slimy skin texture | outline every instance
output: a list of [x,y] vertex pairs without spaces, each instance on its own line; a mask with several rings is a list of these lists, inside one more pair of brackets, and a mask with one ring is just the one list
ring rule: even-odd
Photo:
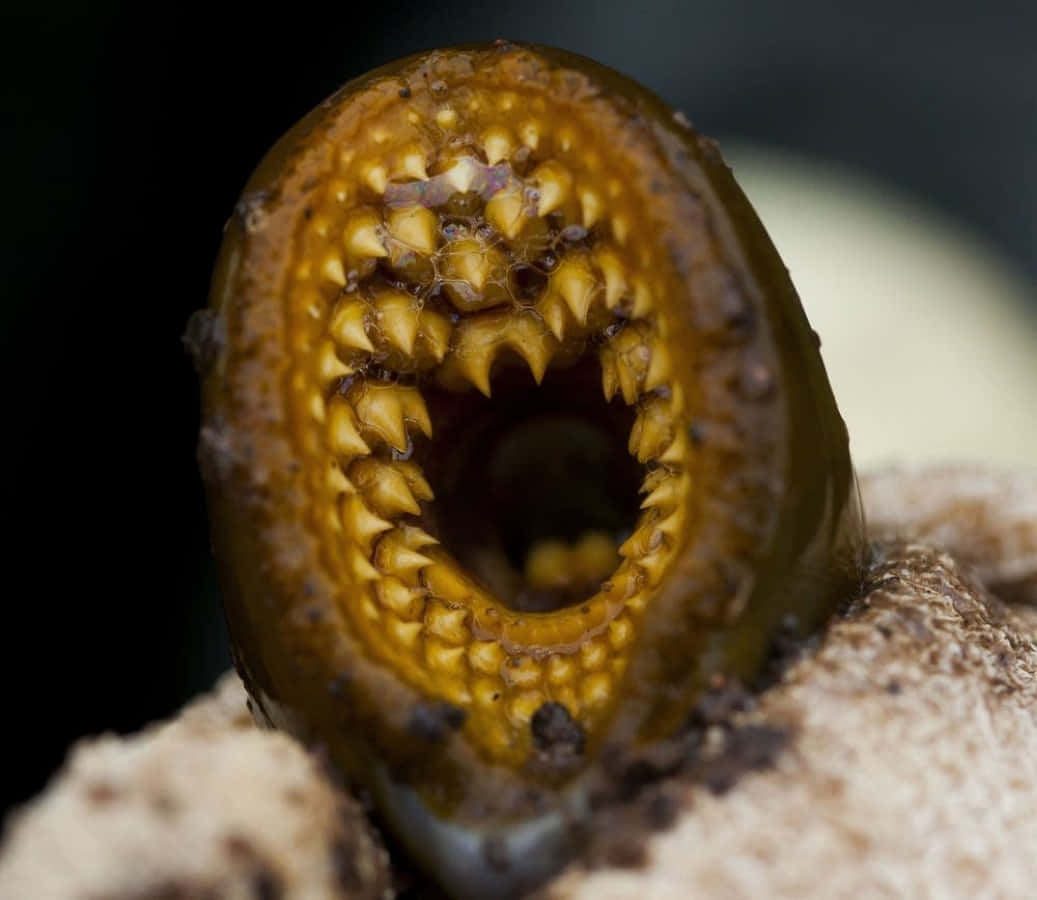
[[[499,43],[412,56],[350,83],[294,127],[257,168],[226,231],[208,309],[193,325],[203,376],[202,466],[235,661],[262,719],[322,748],[349,781],[371,792],[382,818],[429,873],[455,896],[519,894],[564,863],[587,812],[586,784],[609,748],[647,745],[679,727],[712,678],[757,678],[778,627],[815,628],[859,586],[863,530],[845,431],[801,305],[771,242],[712,144],[646,91],[616,73],[561,51]],[[530,464],[547,491],[521,478]]]

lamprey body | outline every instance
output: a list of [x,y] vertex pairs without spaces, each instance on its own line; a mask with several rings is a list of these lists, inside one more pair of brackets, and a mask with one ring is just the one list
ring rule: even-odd
[[380,818],[438,882],[456,896],[511,896],[532,886],[563,864],[589,817],[588,781],[612,748],[646,746],[673,733],[716,676],[753,682],[780,627],[815,628],[857,584],[863,536],[847,439],[810,329],[783,264],[715,148],[657,99],[617,73],[563,52],[500,42],[414,56],[351,82],[291,130],[260,164],[227,228],[209,307],[192,324],[204,377],[200,452],[235,659],[261,718],[323,748],[347,779],[373,796]]

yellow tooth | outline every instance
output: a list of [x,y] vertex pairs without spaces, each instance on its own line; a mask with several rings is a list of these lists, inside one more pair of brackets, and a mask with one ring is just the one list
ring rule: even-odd
[[531,311],[513,314],[509,323],[508,345],[527,362],[530,368],[536,383],[541,383],[551,359],[558,346],[556,341],[545,327],[542,319]]
[[618,305],[626,292],[627,288],[622,261],[614,252],[607,250],[598,251],[595,255],[595,261],[603,276],[605,284],[605,302],[607,307],[611,309]]
[[353,369],[343,363],[337,356],[334,343],[330,340],[326,340],[322,344],[318,354],[318,375],[322,384],[328,384],[344,376],[352,373]]
[[438,602],[430,602],[426,610],[425,617],[425,623],[429,632],[450,643],[457,644],[466,644],[470,636],[466,622],[470,612],[463,608],[453,608]]
[[671,552],[661,543],[657,548],[638,559],[637,565],[645,574],[650,585],[654,586],[659,584],[665,571],[671,560]]
[[537,311],[551,332],[559,341],[563,339],[567,317],[567,305],[561,296],[548,290],[537,304]]
[[467,193],[480,169],[477,162],[469,157],[459,157],[441,176],[459,193]]
[[353,457],[370,453],[370,448],[361,437],[358,430],[358,424],[353,410],[345,400],[339,397],[334,397],[332,402],[329,416],[328,429],[329,439],[333,452],[343,457]]
[[472,355],[462,357],[455,354],[451,359],[452,365],[449,370],[455,371],[472,384],[485,396],[489,398],[491,394],[490,370],[494,359],[491,352],[482,351]]
[[607,663],[609,654],[606,642],[602,640],[592,640],[584,643],[580,649],[580,654],[581,664],[585,670],[592,671],[603,668]]
[[543,674],[539,664],[528,657],[515,658],[513,657],[504,668],[501,673],[506,684],[512,687],[527,688],[533,687],[541,681]]
[[361,552],[357,547],[348,547],[346,553],[346,564],[357,581],[365,582],[378,581],[381,577],[381,575]]
[[461,320],[454,334],[454,348],[443,368],[444,374],[448,376],[455,373],[475,385],[477,389],[488,398],[491,394],[490,372],[502,334],[499,316],[490,314],[486,316]]
[[488,248],[480,241],[474,238],[464,238],[451,243],[445,252],[444,270],[447,277],[461,279],[467,282],[479,293],[484,288],[491,273],[490,261],[488,259]]
[[606,672],[597,672],[581,680],[580,688],[580,696],[583,703],[592,709],[603,706],[609,701],[612,690],[611,676]]
[[428,179],[427,168],[427,158],[424,152],[419,148],[414,148],[405,151],[398,159],[398,173],[411,178],[424,181]]
[[537,148],[539,142],[540,132],[540,128],[537,122],[533,121],[528,121],[519,126],[519,137],[526,146],[533,150]]
[[403,525],[398,528],[398,532],[400,539],[409,549],[418,550],[429,546],[436,545],[440,542],[437,539],[420,528],[412,525]]
[[496,641],[475,641],[468,647],[468,661],[473,670],[489,675],[498,675],[504,660],[504,654],[502,649]]
[[372,210],[360,210],[351,218],[344,231],[343,238],[345,246],[352,258],[360,260],[370,258],[386,257],[388,253],[380,237],[381,221],[377,213]]
[[379,163],[375,163],[370,165],[363,171],[362,178],[365,183],[376,193],[380,195],[385,193],[388,182],[388,174],[385,166]]
[[664,469],[660,469],[665,475],[650,492],[641,503],[641,509],[669,507],[679,502],[686,488],[686,479],[682,476],[675,476]]
[[612,220],[612,232],[618,244],[625,245],[629,234],[630,228],[628,219],[623,215],[616,214]]
[[642,318],[648,315],[654,307],[653,293],[647,282],[640,278],[635,278],[633,282],[634,303],[632,309],[632,315],[636,318]]
[[537,215],[541,217],[545,216],[559,208],[567,201],[572,189],[572,177],[568,169],[554,161],[547,161],[536,168],[532,174],[531,181],[538,186],[539,196],[537,203]]
[[341,533],[343,529],[343,526],[340,513],[336,508],[331,507],[327,510],[326,521],[329,528],[336,533]]
[[663,537],[662,533],[654,530],[650,525],[642,522],[631,535],[618,549],[621,556],[627,559],[638,559],[655,550],[661,545]]
[[358,420],[366,432],[370,432],[383,442],[401,452],[406,450],[408,441],[402,406],[394,386],[370,384],[364,384],[350,392],[350,399],[356,412]]
[[634,638],[634,629],[633,624],[629,617],[624,615],[613,620],[609,625],[609,642],[614,650],[618,651],[622,650],[631,644]]
[[606,346],[611,353],[616,370],[616,377],[626,403],[630,405],[636,401],[649,363],[650,353],[648,346],[648,332],[646,327],[639,323],[631,323],[610,339]]
[[379,516],[390,519],[404,513],[420,515],[421,509],[402,473],[398,471],[390,464],[369,456],[353,464],[350,470],[351,478]]
[[655,340],[650,343],[650,356],[647,369],[645,374],[643,387],[646,392],[651,391],[668,384],[670,377],[670,365],[668,352],[663,341]]
[[386,629],[393,638],[410,651],[414,648],[424,627],[422,621],[410,622],[404,622],[393,616],[387,616],[385,623]]
[[347,532],[360,547],[367,549],[375,537],[393,528],[391,523],[374,514],[357,494],[352,493],[343,500],[342,507],[342,519]]
[[329,330],[336,342],[343,347],[371,352],[375,349],[367,335],[366,330],[367,305],[361,300],[343,298],[336,307],[331,319]]
[[656,458],[669,446],[673,438],[673,420],[668,401],[663,397],[653,396],[643,403],[636,418],[629,439],[629,452],[643,463]]
[[580,192],[580,200],[583,224],[585,228],[591,228],[600,218],[604,207],[600,196],[595,192],[589,189],[585,189]]
[[532,717],[544,702],[544,695],[538,691],[527,691],[520,694],[512,700],[508,708],[509,719],[513,725],[520,727],[527,727]]
[[414,495],[420,500],[430,501],[434,499],[434,494],[419,465],[412,461],[399,460],[392,463],[393,467],[397,469],[403,476]]
[[329,255],[323,265],[321,271],[328,280],[341,287],[346,285],[346,277],[342,262],[337,256]]
[[393,384],[366,383],[355,387],[350,391],[349,398],[355,410],[360,424],[390,446],[401,452],[405,451],[408,443],[407,422],[414,424],[427,436],[431,436],[431,423],[424,400],[417,388]]
[[488,164],[492,166],[510,157],[514,149],[514,139],[509,130],[501,126],[493,126],[482,135],[482,142],[486,155]]
[[390,575],[381,577],[377,586],[378,598],[382,605],[390,609],[403,620],[414,620],[421,616],[424,611],[425,601],[422,593],[411,589],[399,579]]
[[425,647],[425,658],[428,665],[439,672],[458,679],[463,678],[465,674],[464,657],[465,650],[463,646],[452,647],[440,640],[433,638],[426,638]]
[[586,324],[588,312],[598,290],[598,284],[585,255],[566,257],[550,276],[549,290],[557,291],[565,301],[577,322]]
[[336,461],[332,461],[329,465],[327,473],[327,487],[335,494],[351,494],[355,492],[355,487],[351,484],[342,471],[339,465]]
[[431,310],[423,310],[419,320],[419,338],[436,362],[442,362],[448,352],[453,328],[449,317]]
[[666,464],[675,465],[682,464],[687,460],[689,452],[688,440],[684,428],[679,428],[675,438],[665,451],[659,458],[659,461]]
[[389,232],[396,240],[424,255],[430,255],[437,249],[439,223],[437,215],[425,206],[406,206],[391,209],[387,214]]
[[328,194],[333,197],[340,203],[345,203],[349,198],[349,186],[347,182],[336,178],[328,182]]
[[549,657],[546,668],[547,679],[550,684],[557,686],[563,686],[572,683],[577,675],[577,667],[572,655],[555,654]]
[[490,373],[494,360],[502,348],[509,347],[524,359],[529,366],[537,383],[541,381],[557,345],[553,338],[548,334],[540,317],[531,311],[514,313],[509,310],[484,314],[479,317],[465,320],[456,328],[453,352],[448,361],[449,371],[455,371],[472,383],[486,396],[490,396]]
[[379,568],[409,581],[415,579],[419,571],[424,567],[432,563],[431,559],[408,546],[399,530],[393,530],[379,540],[375,553],[374,561]]
[[418,333],[420,309],[417,299],[403,291],[387,291],[378,295],[374,302],[374,309],[379,329],[389,343],[408,356],[413,356],[415,341]]
[[677,537],[682,531],[685,526],[686,518],[686,504],[677,504],[672,512],[662,520],[657,523],[656,528],[658,532],[671,538]]
[[318,423],[323,424],[326,420],[326,405],[323,397],[319,391],[313,391],[310,395],[309,406],[309,410],[312,417]]
[[526,202],[525,191],[517,181],[513,181],[493,195],[486,204],[484,214],[487,221],[510,240],[516,238],[529,220],[525,213]]

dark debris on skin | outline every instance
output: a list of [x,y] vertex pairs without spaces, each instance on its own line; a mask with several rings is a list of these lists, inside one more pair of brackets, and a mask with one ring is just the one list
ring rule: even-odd
[[431,743],[439,743],[446,739],[451,733],[461,728],[466,718],[466,710],[446,702],[421,702],[413,707],[407,725],[408,732],[415,738]]
[[[583,862],[588,867],[640,868],[647,864],[646,839],[652,832],[669,828],[688,804],[688,786],[701,785],[717,795],[728,792],[745,773],[770,769],[792,737],[788,728],[770,724],[742,722],[738,718],[756,708],[756,696],[735,680],[716,678],[691,712],[683,728],[671,738],[632,751],[617,747],[604,748],[602,770],[590,796],[595,816]],[[802,648],[802,642],[796,645],[796,658]]]

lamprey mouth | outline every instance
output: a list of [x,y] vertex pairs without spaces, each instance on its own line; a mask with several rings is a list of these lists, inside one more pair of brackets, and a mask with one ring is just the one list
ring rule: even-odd
[[195,324],[207,337],[202,459],[236,662],[262,718],[323,746],[348,779],[372,792],[384,820],[443,885],[458,896],[520,892],[563,863],[588,809],[585,784],[610,749],[645,745],[670,735],[716,676],[753,681],[778,627],[813,628],[854,589],[863,539],[846,437],[810,330],[781,262],[715,149],[648,93],[615,73],[561,52],[500,43],[415,56],[349,84],[284,137],[254,174],[226,234],[209,309]]

